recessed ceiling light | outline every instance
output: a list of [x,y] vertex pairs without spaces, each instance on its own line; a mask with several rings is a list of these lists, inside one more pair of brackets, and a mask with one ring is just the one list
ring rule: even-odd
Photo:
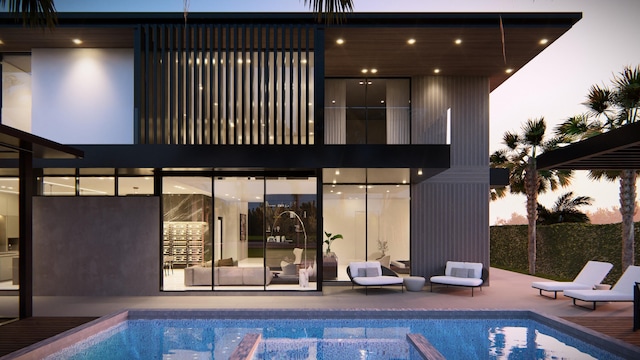
[[372,70],[371,68],[371,73],[375,73],[374,74],[378,72],[378,70],[374,68]]
[[73,39],[72,41],[74,44],[78,45],[82,44],[82,40],[75,38],[77,39]]
[[0,41],[0,45],[3,45],[4,43],[1,39]]
[[383,104],[385,103],[385,100],[381,100],[380,103]]
[[364,68],[366,69],[362,69],[361,72],[364,73],[368,73],[368,69]]
[[438,68],[434,69],[434,73],[438,74],[439,72],[440,74],[440,70],[441,69]]
[[504,71],[508,74],[509,74],[513,72],[513,69],[511,68],[509,68]]
[[544,38],[543,40],[542,38],[539,42],[539,44],[544,45],[548,43],[548,39]]
[[462,43],[462,39],[457,39],[453,42],[457,45],[460,45]]
[[339,169],[335,171],[335,175],[340,175],[340,173]]
[[407,43],[411,45],[415,44],[416,42],[417,41],[413,38],[411,38],[407,40]]
[[340,45],[344,44],[344,39],[340,38],[336,40],[336,43]]

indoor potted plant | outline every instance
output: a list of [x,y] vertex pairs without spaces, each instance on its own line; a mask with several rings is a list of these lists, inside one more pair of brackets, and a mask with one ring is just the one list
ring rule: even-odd
[[327,247],[325,255],[328,256],[332,254],[331,249],[331,245],[334,240],[338,239],[342,239],[344,237],[340,234],[336,234],[334,235],[325,231],[324,233],[325,233],[326,238],[323,242],[327,244]]

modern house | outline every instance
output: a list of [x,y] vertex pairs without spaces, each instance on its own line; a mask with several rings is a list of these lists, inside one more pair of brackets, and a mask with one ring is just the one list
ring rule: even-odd
[[[32,240],[20,235],[17,205],[18,163],[14,158],[1,161],[2,166],[0,252],[33,249],[20,278],[21,293],[45,296],[116,296],[157,295],[164,292],[225,294],[230,291],[321,290],[323,283],[347,279],[345,269],[349,261],[378,259],[399,273],[427,276],[441,272],[447,260],[480,262],[489,268],[489,94],[572,27],[582,16],[578,13],[439,13],[351,14],[341,25],[318,24],[312,14],[190,13],[185,21],[183,14],[61,13],[55,31],[25,28],[5,16],[0,19],[0,53],[2,57],[2,124],[84,152],[81,159],[33,159],[33,168],[22,181],[33,186]],[[327,245],[325,233],[343,235]],[[309,278],[308,288],[300,281],[301,269]]]

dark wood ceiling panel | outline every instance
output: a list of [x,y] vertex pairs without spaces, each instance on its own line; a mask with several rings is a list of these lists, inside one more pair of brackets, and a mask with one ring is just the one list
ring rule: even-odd
[[[348,77],[361,76],[361,68],[377,68],[379,77],[406,77],[431,74],[438,67],[442,76],[487,76],[493,90],[567,31],[580,19],[580,14],[572,13],[545,14],[541,13],[402,13],[396,14],[360,13],[350,15],[344,24],[325,27],[325,75],[329,77]],[[184,26],[183,14],[143,14],[139,13],[125,14],[72,14],[59,14],[60,25],[54,30],[25,29],[6,19],[0,25],[0,52],[30,52],[32,48],[65,48],[69,47],[130,48],[134,46],[134,29],[141,24],[165,24],[169,26]],[[188,24],[198,28],[197,34],[202,37],[202,30],[213,24],[245,24],[247,29],[267,24],[271,31],[290,24],[305,24],[315,28],[311,14],[194,13],[189,15]],[[310,51],[314,49],[314,33],[310,31]],[[83,39],[81,46],[70,43],[73,38]],[[500,23],[503,19],[505,60]],[[335,40],[339,37],[346,41],[344,45],[336,45]],[[297,44],[298,33],[293,32],[293,45]],[[406,44],[409,38],[417,39],[414,45]],[[549,39],[546,45],[538,44],[541,38]],[[456,38],[463,39],[460,45],[453,44]],[[205,45],[210,42],[205,29]],[[250,40],[245,37],[245,47],[250,46]],[[514,69],[511,74],[504,73],[507,68]],[[287,45],[289,33],[285,30]]]
[[[569,29],[565,28],[513,28],[505,27],[505,40],[504,47],[506,58],[503,54],[502,37],[499,26],[492,28],[378,28],[328,29],[326,37],[326,76],[343,77],[361,76],[361,68],[376,68],[379,72],[375,76],[387,77],[425,75],[434,74],[435,69],[440,69],[440,75],[459,76],[486,76],[491,78],[491,90],[511,76],[505,72],[507,68],[514,69],[512,73],[527,63]],[[417,42],[413,46],[407,43],[408,38],[414,38]],[[336,43],[337,38],[344,39],[345,43],[341,46]],[[548,40],[547,45],[542,45],[538,42],[543,38]],[[462,39],[462,44],[455,44],[455,39]]]
[[[133,48],[134,42],[134,31],[133,27],[121,28],[70,28],[60,27],[53,30],[31,29],[25,29],[21,27],[0,28],[0,39],[4,43],[0,47],[0,51],[5,52],[29,52],[34,48],[67,48],[72,47],[95,48]],[[73,39],[81,39],[83,44],[77,45],[72,42]]]

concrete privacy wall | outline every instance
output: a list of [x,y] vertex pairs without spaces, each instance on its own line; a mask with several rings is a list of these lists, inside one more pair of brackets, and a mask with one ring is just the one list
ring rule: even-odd
[[442,119],[446,117],[447,109],[451,109],[451,168],[425,181],[412,186],[411,193],[411,238],[411,270],[415,275],[429,276],[443,272],[446,260],[480,262],[489,268],[489,136],[489,83],[487,78],[477,77],[441,77],[427,76],[412,79],[412,121],[414,141],[425,143],[442,143],[447,131]]
[[34,296],[131,296],[159,294],[161,269],[159,247],[160,236],[159,197],[36,197],[33,201],[33,246]]

